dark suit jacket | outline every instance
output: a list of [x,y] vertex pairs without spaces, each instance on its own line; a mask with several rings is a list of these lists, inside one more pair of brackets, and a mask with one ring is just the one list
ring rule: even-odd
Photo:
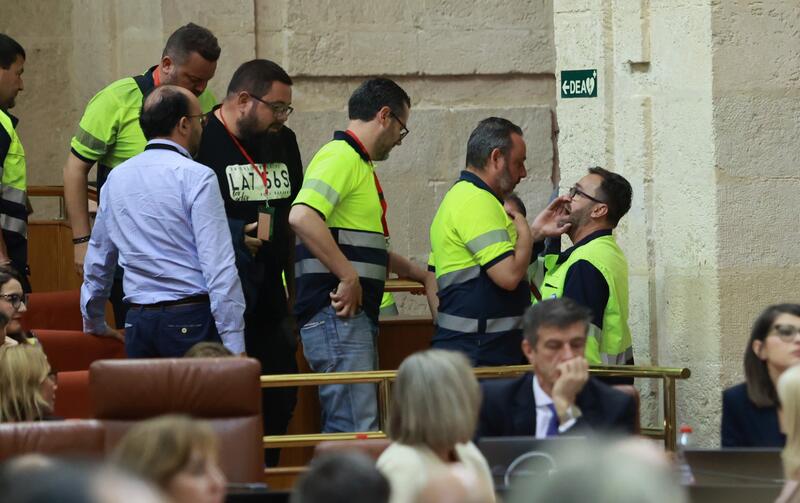
[[780,430],[776,407],[757,407],[748,397],[745,382],[723,391],[721,431],[721,447],[781,447],[785,445],[786,437]]
[[[534,436],[536,432],[536,407],[532,384],[533,374],[527,374],[517,379],[487,380],[481,384],[483,391],[483,402],[480,413],[477,437],[487,436]],[[576,398],[576,404],[583,413],[566,435],[585,434],[595,431],[630,433],[634,432],[635,404],[633,398],[591,377]]]

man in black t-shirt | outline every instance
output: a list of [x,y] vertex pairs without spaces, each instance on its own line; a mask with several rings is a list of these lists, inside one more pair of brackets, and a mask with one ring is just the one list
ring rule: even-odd
[[[280,66],[271,61],[257,59],[242,64],[234,73],[222,104],[209,113],[197,160],[213,169],[218,177],[232,234],[237,267],[246,300],[245,323],[245,343],[247,354],[261,360],[263,374],[297,373],[295,355],[297,340],[287,298],[293,298],[294,273],[293,268],[294,236],[288,224],[288,216],[291,205],[302,184],[302,163],[294,132],[283,125],[291,113],[291,79]],[[266,435],[284,435],[296,402],[296,388],[277,388],[263,390],[264,431]],[[279,449],[266,450],[265,461],[268,466],[276,466],[279,458]]]

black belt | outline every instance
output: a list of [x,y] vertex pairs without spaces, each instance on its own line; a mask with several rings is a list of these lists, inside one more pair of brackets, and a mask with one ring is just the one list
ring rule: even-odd
[[153,309],[159,309],[169,307],[186,305],[197,304],[206,304],[210,303],[210,299],[207,294],[203,294],[170,301],[164,301],[152,304],[136,304],[134,303],[130,304],[130,308]]

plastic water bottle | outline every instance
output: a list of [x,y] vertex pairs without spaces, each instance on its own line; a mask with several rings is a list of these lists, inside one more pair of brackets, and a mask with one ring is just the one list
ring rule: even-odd
[[677,467],[681,485],[686,486],[694,484],[695,480],[693,476],[691,468],[686,458],[684,450],[692,446],[691,436],[693,431],[691,427],[685,424],[682,424],[679,430],[680,435],[679,436],[676,455]]

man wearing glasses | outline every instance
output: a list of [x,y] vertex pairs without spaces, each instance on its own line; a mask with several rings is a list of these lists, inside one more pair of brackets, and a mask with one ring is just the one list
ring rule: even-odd
[[[292,80],[282,68],[271,60],[255,59],[242,64],[233,75],[222,103],[209,114],[197,160],[215,170],[221,190],[236,255],[236,264],[245,297],[245,343],[248,354],[261,360],[263,374],[297,373],[295,354],[297,345],[295,331],[282,278],[285,274],[290,299],[294,296],[292,258],[294,236],[288,224],[289,209],[302,184],[303,173],[299,149],[294,132],[284,125],[292,111]],[[266,435],[285,435],[296,401],[296,388],[263,389],[264,431]],[[270,449],[264,453],[267,466],[276,466],[280,450]]]
[[613,230],[631,207],[632,189],[630,183],[622,176],[599,167],[593,167],[569,190],[569,202],[561,207],[562,222],[571,224],[566,233],[574,245],[561,253],[559,240],[552,241],[544,256],[545,275],[540,289],[542,298],[567,297],[592,310],[592,323],[586,348],[586,357],[590,364],[633,364],[632,340],[628,323],[628,263],[613,235]]
[[[121,163],[143,151],[146,141],[139,125],[139,113],[144,97],[159,85],[176,85],[188,90],[198,97],[203,112],[208,112],[217,101],[206,85],[214,75],[221,51],[216,38],[209,30],[190,22],[171,34],[165,45],[160,62],[142,74],[117,80],[98,92],[88,103],[70,145],[70,152],[64,168],[64,199],[73,235],[75,271],[82,276],[84,272],[84,260],[90,235],[87,183],[90,169],[97,163],[97,188],[100,192],[104,182],[111,170]],[[117,271],[110,298],[113,305],[117,328],[121,328],[127,309],[122,290],[122,272]]]
[[[289,222],[301,241],[296,248],[295,276],[297,283],[297,298],[294,308],[298,321],[305,357],[314,372],[357,371],[375,370],[377,363],[376,343],[379,308],[388,271],[426,284],[429,292],[436,292],[431,277],[423,269],[388,249],[389,230],[386,219],[387,205],[372,162],[386,160],[391,150],[400,144],[409,131],[406,126],[410,112],[410,98],[402,88],[389,79],[377,78],[365,81],[352,94],[348,103],[349,124],[347,131],[337,131],[332,141],[322,147],[308,166],[302,188],[292,207]],[[377,399],[374,384],[321,386],[319,391],[323,414],[323,433],[377,430]]]
[[181,86],[163,85],[155,89],[145,100],[139,119],[142,131],[148,140],[143,152],[122,163],[112,171],[100,196],[100,205],[86,255],[84,280],[81,290],[81,307],[85,333],[123,338],[105,323],[105,309],[117,262],[123,267],[126,299],[131,305],[125,319],[125,347],[127,356],[132,358],[181,357],[195,344],[202,341],[221,342],[234,354],[244,353],[244,302],[240,281],[235,270],[234,254],[217,179],[212,171],[192,159],[200,145],[204,115],[198,98]]

